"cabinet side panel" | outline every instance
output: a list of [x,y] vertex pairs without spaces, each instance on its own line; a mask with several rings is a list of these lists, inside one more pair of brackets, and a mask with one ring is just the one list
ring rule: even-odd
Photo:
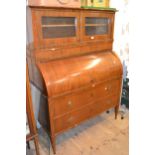
[[29,73],[29,77],[30,81],[34,81],[33,69],[31,63],[32,65],[32,62],[31,57],[27,56],[27,61]]
[[33,59],[31,66],[32,64],[34,79],[33,78],[33,83],[43,94],[47,95],[46,88],[43,77],[42,76],[35,62],[34,61]]
[[33,39],[34,41],[33,36],[32,21],[31,11],[29,7],[27,7],[26,10],[26,31],[27,37],[26,35],[27,39],[27,44],[28,48],[33,49]]
[[49,132],[50,130],[49,118],[48,107],[48,103],[46,102],[48,102],[46,97],[41,94],[40,101],[39,111],[38,118],[39,122],[42,126],[43,128]]

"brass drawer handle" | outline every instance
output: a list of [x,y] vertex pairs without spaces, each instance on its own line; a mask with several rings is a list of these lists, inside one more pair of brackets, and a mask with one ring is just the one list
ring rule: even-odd
[[95,85],[95,81],[92,79],[90,82],[92,83],[92,87],[93,87],[97,86]]
[[92,84],[92,87],[95,87],[95,84]]
[[68,106],[72,106],[72,101],[68,101]]
[[106,86],[104,89],[106,90],[104,91],[111,90],[112,86],[110,85],[111,86]]

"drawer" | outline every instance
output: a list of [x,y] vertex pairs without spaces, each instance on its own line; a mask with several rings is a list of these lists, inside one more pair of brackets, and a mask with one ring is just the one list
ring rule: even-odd
[[93,105],[89,104],[91,105],[86,106],[79,110],[75,111],[71,113],[69,113],[65,115],[54,120],[55,128],[55,132],[58,133],[64,130],[74,126],[79,123],[87,119],[91,116],[91,106]]
[[99,99],[107,96],[110,96],[117,93],[119,89],[120,85],[120,80],[118,79],[119,80],[114,80],[106,82],[102,84],[96,85],[93,90],[93,94],[95,99]]
[[63,49],[54,47],[52,48],[51,48],[47,50],[42,50],[34,52],[35,59],[38,61],[41,61],[42,62],[51,60],[59,58],[62,52],[62,50]]
[[60,46],[62,47],[57,46],[53,47],[55,46],[49,48],[43,49],[41,49],[34,52],[34,53],[36,60],[41,61],[55,60],[56,59],[65,58],[71,56],[80,55],[80,47],[76,46]]
[[91,42],[90,44],[90,42],[84,46],[81,46],[81,50],[82,52],[89,53],[99,51],[112,49],[112,42],[110,41],[107,42],[101,41],[97,42]]
[[118,95],[113,95],[115,96],[112,96],[98,100],[99,101],[94,101],[96,102],[92,104],[92,108],[91,113],[92,116],[100,113],[103,112],[108,109],[114,107],[118,104]]
[[52,101],[54,104],[54,116],[56,117],[60,115],[64,114],[75,109],[77,109],[93,101],[93,95],[92,90],[83,90],[83,91],[72,93],[74,94],[64,96],[57,99],[55,99]]

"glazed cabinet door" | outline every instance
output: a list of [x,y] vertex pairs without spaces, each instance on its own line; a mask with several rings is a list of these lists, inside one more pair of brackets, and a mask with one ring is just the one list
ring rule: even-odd
[[34,10],[32,11],[33,23],[34,37],[35,35],[34,42],[35,46],[41,48],[51,48],[57,46],[63,45],[71,43],[76,43],[79,39],[79,25],[78,27],[79,21],[79,15],[77,12],[73,12],[68,10],[58,10],[60,11],[55,10],[51,10],[45,9],[47,10],[43,10],[39,9],[41,10]]
[[103,13],[95,11],[96,12],[83,12],[82,15],[82,35],[81,35],[83,40],[86,41],[102,40],[108,41],[112,41],[113,37],[113,30],[114,18],[114,14],[112,13]]

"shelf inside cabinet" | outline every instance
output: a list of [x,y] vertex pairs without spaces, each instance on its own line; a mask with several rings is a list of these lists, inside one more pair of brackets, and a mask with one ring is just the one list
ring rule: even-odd
[[107,24],[87,24],[84,26],[107,26]]
[[72,26],[76,26],[73,24],[65,24],[63,25],[42,25],[42,27],[63,27]]

